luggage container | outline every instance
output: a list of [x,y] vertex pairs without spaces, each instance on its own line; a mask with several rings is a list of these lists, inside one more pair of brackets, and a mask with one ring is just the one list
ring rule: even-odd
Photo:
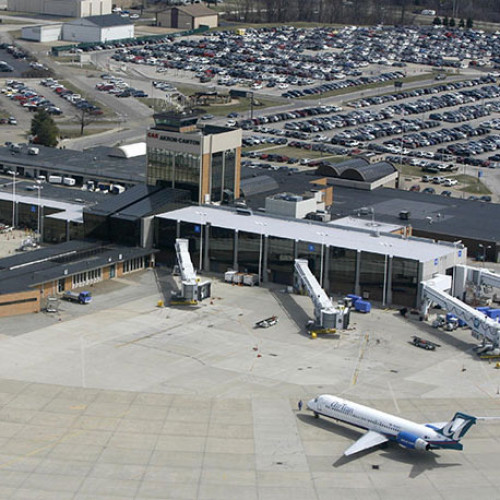
[[371,304],[369,301],[365,301],[365,300],[360,299],[356,301],[354,305],[354,309],[359,312],[365,313],[369,313],[371,310]]
[[257,284],[258,284],[258,275],[254,274],[245,274],[243,278],[243,284],[247,286],[253,286]]

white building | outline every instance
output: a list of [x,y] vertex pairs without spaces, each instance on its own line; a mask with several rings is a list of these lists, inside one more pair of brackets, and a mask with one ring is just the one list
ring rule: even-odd
[[280,193],[266,198],[265,203],[265,207],[266,213],[285,217],[289,217],[301,219],[305,218],[307,214],[325,210],[325,204],[323,200],[323,191],[318,191],[314,193],[309,193],[309,195],[301,196],[285,193]]
[[74,20],[63,25],[62,36],[63,40],[74,42],[103,42],[126,39],[134,37],[134,23],[128,18],[124,18],[115,14],[110,14],[99,16],[92,16]]
[[62,28],[62,24],[49,24],[47,25],[32,25],[26,26],[22,28],[22,38],[26,40],[31,40],[39,42],[50,42],[59,40],[61,37]]
[[28,12],[38,14],[52,15],[62,17],[75,17],[79,18],[88,16],[103,15],[111,13],[112,4],[112,0],[8,0],[7,5],[7,10],[18,12]]

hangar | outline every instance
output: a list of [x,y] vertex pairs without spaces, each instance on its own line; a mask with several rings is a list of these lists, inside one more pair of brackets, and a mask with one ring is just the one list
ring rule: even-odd
[[106,14],[79,18],[64,24],[62,30],[62,39],[67,41],[76,42],[103,42],[134,38],[134,23],[128,18],[124,18],[116,14]]
[[112,0],[8,0],[7,5],[7,10],[17,12],[26,12],[56,16],[74,17],[78,18],[87,16],[111,14]]
[[157,26],[190,30],[199,28],[201,26],[207,26],[211,28],[218,26],[218,13],[201,4],[193,4],[189,5],[177,6],[169,8],[164,11],[157,14]]

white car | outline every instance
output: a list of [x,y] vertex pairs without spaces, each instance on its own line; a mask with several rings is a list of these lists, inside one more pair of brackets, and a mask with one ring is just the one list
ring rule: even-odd
[[442,184],[445,186],[453,186],[457,184],[459,182],[455,179],[446,178],[443,182]]

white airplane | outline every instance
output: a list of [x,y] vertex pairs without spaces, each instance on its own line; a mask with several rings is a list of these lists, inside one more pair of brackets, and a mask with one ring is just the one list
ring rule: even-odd
[[307,402],[308,409],[312,411],[315,417],[323,415],[369,431],[365,434],[345,451],[344,455],[349,456],[389,441],[394,441],[405,448],[418,450],[445,449],[463,450],[463,446],[459,441],[479,418],[485,419],[489,417],[476,417],[457,412],[449,422],[420,424],[330,395],[321,395]]

